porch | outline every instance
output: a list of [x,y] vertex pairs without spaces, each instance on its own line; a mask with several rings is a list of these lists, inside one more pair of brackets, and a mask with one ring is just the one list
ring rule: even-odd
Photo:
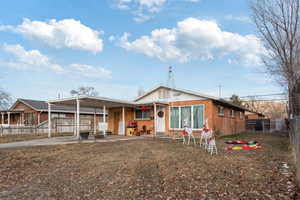
[[0,111],[0,126],[4,127],[17,126],[24,126],[26,120],[25,119],[24,111],[17,111],[4,110]]
[[[79,140],[81,132],[89,132],[89,134],[97,135],[99,132],[105,136],[108,134],[123,136],[138,136],[144,134],[156,136],[158,133],[165,132],[166,107],[168,104],[164,102],[160,102],[138,103],[127,101],[112,99],[101,97],[75,97],[77,98],[72,98],[50,101],[48,103],[48,114],[51,115],[51,107],[57,105],[72,106],[76,108],[74,128],[74,135]],[[81,107],[98,109],[102,109],[103,115],[102,121],[92,126],[94,130],[83,130],[81,127]],[[50,137],[54,132],[51,119],[49,116],[48,125],[48,137]],[[93,123],[97,123],[95,119]]]

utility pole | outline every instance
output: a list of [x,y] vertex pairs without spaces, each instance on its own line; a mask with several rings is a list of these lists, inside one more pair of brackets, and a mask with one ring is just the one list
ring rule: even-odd
[[218,87],[219,87],[219,98],[221,98],[221,94],[222,86],[220,83]]
[[168,75],[167,86],[173,89],[174,87],[175,89],[175,80],[172,66],[169,66],[168,71]]

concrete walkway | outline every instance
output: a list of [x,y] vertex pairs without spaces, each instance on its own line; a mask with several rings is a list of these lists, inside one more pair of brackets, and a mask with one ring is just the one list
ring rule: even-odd
[[[66,136],[62,137],[54,137],[50,138],[36,139],[24,141],[5,143],[0,144],[0,149],[7,148],[29,147],[38,146],[53,145],[68,144],[72,144],[79,143],[78,139],[77,139],[73,136]],[[141,136],[114,136],[108,136],[104,139],[97,139],[96,142],[113,142],[131,140],[141,139],[145,139],[145,137]],[[79,142],[84,143],[94,143],[95,141],[94,139],[90,139],[88,140],[82,140]]]

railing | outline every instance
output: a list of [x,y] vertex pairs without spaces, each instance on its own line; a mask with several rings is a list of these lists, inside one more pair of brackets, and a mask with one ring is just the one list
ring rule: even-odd
[[[15,125],[7,126],[0,126],[0,136],[8,135],[21,134],[48,134],[48,121],[44,121],[38,125],[28,126],[13,126]],[[74,133],[74,129],[75,127],[73,118],[56,118],[52,119],[52,133],[59,133],[57,134],[64,133]],[[91,131],[94,130],[94,124],[91,120],[87,119],[81,119],[80,122],[80,130],[87,130]],[[95,127],[99,132],[99,124]]]

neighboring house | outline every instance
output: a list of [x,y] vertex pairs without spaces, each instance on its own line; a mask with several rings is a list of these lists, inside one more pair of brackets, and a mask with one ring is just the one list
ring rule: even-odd
[[200,133],[200,129],[203,128],[203,124],[208,120],[208,127],[223,134],[231,134],[245,131],[245,108],[219,98],[187,90],[169,87],[162,85],[153,89],[132,101],[126,101],[101,97],[90,97],[70,98],[48,101],[54,105],[67,105],[75,107],[81,106],[102,108],[104,113],[108,112],[108,120],[102,122],[107,123],[107,130],[114,134],[125,135],[126,127],[131,124],[137,124],[138,131],[147,130],[153,134],[165,133],[169,134],[182,132],[184,126],[191,127],[194,133]]
[[[0,111],[0,124],[8,126],[29,126],[38,125],[48,120],[48,103],[44,101],[36,100],[22,99],[18,99],[8,110],[4,110]],[[74,114],[76,113],[76,109],[73,107],[62,105],[57,106],[53,106],[51,114],[51,118],[74,118]],[[81,108],[81,118],[88,118],[92,120],[95,118],[98,122],[102,120],[102,110],[100,109],[85,108]]]
[[265,117],[265,115],[261,113],[255,112],[246,111],[245,113],[246,119],[264,119]]

